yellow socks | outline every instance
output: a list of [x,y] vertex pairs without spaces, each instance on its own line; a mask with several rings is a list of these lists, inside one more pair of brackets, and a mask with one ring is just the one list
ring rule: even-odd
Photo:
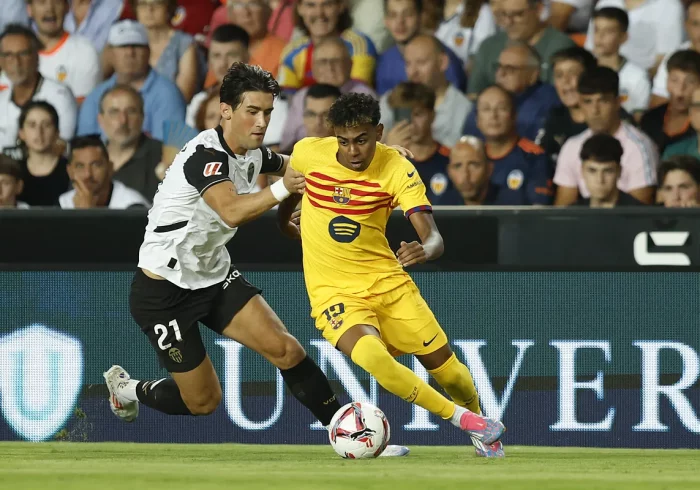
[[[379,384],[387,390],[409,402],[417,404],[432,413],[444,419],[450,419],[455,412],[455,404],[443,396],[421,379],[412,371],[395,360],[388,352],[386,346],[380,338],[372,335],[367,335],[358,340],[352,352],[351,357],[353,362],[375,377]],[[471,383],[471,375],[468,379]]]
[[428,371],[443,389],[447,392],[457,405],[464,407],[477,414],[481,414],[479,403],[479,398],[471,374],[466,366],[456,359],[454,353],[443,365],[436,369]]

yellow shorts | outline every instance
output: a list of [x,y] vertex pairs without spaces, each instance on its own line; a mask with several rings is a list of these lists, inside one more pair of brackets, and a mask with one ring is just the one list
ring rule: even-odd
[[414,283],[410,281],[384,293],[367,297],[356,296],[340,293],[333,296],[331,300],[325,302],[315,311],[322,311],[315,319],[316,328],[322,331],[323,337],[335,346],[343,334],[352,327],[359,324],[372,325],[377,329],[392,355],[411,354],[422,355],[431,353],[444,346],[448,341],[446,335]]

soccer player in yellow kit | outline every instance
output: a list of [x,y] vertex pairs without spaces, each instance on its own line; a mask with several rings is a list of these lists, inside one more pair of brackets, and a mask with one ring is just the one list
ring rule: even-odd
[[[478,395],[469,369],[458,360],[448,344],[448,339],[404,267],[438,258],[443,253],[443,240],[432,217],[431,206],[425,195],[425,187],[413,165],[395,150],[379,143],[383,129],[378,102],[369,95],[352,93],[341,96],[331,107],[327,118],[337,137],[302,139],[294,148],[290,164],[307,178],[300,219],[291,219],[300,198],[290,198],[279,205],[278,216],[283,233],[302,240],[304,276],[316,326],[327,340],[375,378],[386,390],[441,417],[469,434],[479,456],[504,457],[500,438],[506,429],[501,422],[481,416]],[[395,255],[392,251],[384,234],[391,210],[397,206],[401,208],[416,230],[421,241],[403,242]],[[393,357],[403,354],[414,354],[452,399],[447,399]]]

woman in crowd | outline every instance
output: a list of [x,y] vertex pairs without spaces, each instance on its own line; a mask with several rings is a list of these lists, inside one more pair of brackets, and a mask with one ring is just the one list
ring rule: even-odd
[[21,156],[20,164],[22,168],[24,187],[18,199],[32,206],[57,206],[59,196],[70,189],[70,180],[66,169],[67,161],[61,154],[63,145],[59,145],[59,117],[54,107],[45,101],[31,101],[23,108],[19,120],[19,144],[18,149]]
[[200,68],[200,61],[195,42],[193,37],[172,27],[171,22],[177,8],[177,0],[130,0],[138,21],[146,27],[148,33],[150,52],[150,64],[158,73],[174,81],[188,103],[194,94],[198,92],[203,78]]

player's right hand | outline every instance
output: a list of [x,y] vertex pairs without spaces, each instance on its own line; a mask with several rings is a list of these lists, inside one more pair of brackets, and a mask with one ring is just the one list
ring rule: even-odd
[[286,224],[286,226],[283,226],[281,230],[284,235],[292,239],[299,240],[301,239],[300,220],[301,214],[301,210],[296,210],[292,215],[290,219]]
[[288,165],[283,177],[283,181],[285,186],[287,190],[291,193],[303,194],[305,189],[305,179],[303,174],[297,171]]

